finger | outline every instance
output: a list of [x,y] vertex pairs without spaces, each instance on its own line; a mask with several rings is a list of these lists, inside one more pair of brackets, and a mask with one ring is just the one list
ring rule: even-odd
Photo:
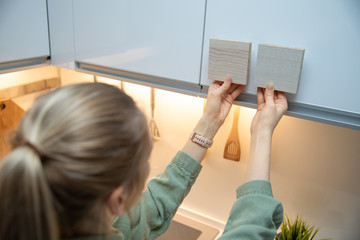
[[215,80],[210,86],[209,88],[217,89],[221,86],[223,82]]
[[234,99],[232,99],[230,95],[225,95],[227,96],[221,96],[222,100],[228,103],[229,103],[230,107],[233,103]]
[[223,82],[218,80],[215,80],[213,83],[221,86]]
[[283,107],[283,112],[286,112],[287,108],[288,110],[288,105],[286,95],[284,92],[279,91],[278,94],[278,102],[282,102],[281,103]]
[[265,90],[265,102],[268,103],[274,103],[274,85],[272,83],[268,83]]
[[257,99],[258,105],[259,105],[265,102],[263,90],[262,88],[258,87],[257,90]]
[[286,99],[286,94],[282,91],[278,91],[278,99],[281,99],[286,100],[287,98]]
[[274,95],[274,100],[275,102],[278,98],[278,91],[275,90]]
[[228,91],[231,86],[232,80],[231,76],[227,75],[224,82],[221,86],[220,89],[219,87],[221,93],[226,93],[224,92]]
[[245,85],[237,85],[237,87],[231,94],[232,99],[234,99],[238,96],[239,96],[241,92],[242,92],[245,87]]
[[230,94],[236,89],[238,88],[239,84],[236,84],[232,83],[231,86],[228,91]]

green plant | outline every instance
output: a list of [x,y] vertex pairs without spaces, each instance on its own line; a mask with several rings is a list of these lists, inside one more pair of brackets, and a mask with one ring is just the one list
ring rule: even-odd
[[281,226],[281,233],[277,234],[275,239],[278,240],[312,240],[319,230],[319,228],[315,229],[314,226],[309,225],[303,220],[301,216],[297,216],[295,221],[292,224],[288,216],[286,216],[286,218],[283,222]]

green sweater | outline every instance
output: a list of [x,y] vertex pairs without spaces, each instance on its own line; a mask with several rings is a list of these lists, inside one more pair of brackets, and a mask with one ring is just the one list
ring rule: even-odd
[[[154,239],[166,231],[179,206],[190,190],[196,179],[201,169],[201,165],[195,160],[180,150],[168,165],[163,173],[150,180],[146,190],[137,204],[132,208],[128,214],[114,219],[113,226],[120,232],[109,238],[113,240],[135,239],[133,240]],[[241,239],[262,240],[269,239],[273,240],[276,233],[276,229],[280,226],[283,218],[283,210],[281,202],[273,198],[270,182],[264,181],[253,181],[244,184],[237,189],[237,199],[234,204],[222,236],[219,238],[222,240],[235,239]],[[106,236],[93,236],[89,237],[77,238],[75,240],[91,240],[106,239]]]

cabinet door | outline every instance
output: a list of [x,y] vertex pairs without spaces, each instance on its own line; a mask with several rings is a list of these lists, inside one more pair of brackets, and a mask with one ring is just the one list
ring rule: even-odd
[[[209,85],[208,75],[209,39],[214,38],[226,39],[252,42],[249,82],[246,91],[250,95],[256,95],[256,87],[254,83],[258,46],[259,42],[294,47],[305,48],[305,52],[298,94],[287,94],[290,104],[288,113],[308,119],[316,118],[320,121],[333,123],[338,125],[354,127],[360,130],[360,97],[359,93],[360,85],[360,26],[360,1],[352,1],[322,0],[317,1],[307,0],[297,1],[275,0],[277,1],[257,0],[250,1],[246,0],[208,0],[207,4],[201,81],[202,85]],[[256,104],[256,98],[243,98],[244,102],[253,99]]]
[[49,56],[49,47],[48,32],[47,17],[46,0],[0,0],[0,63],[9,62],[20,60]]
[[51,64],[63,68],[74,69],[74,39],[73,16],[73,0],[47,0],[49,19],[49,32],[50,38],[51,60]]
[[156,76],[167,79],[172,79],[199,84],[205,4],[205,0],[187,0],[179,1],[157,0],[150,1],[140,0],[106,0],[102,1],[94,0],[74,0],[75,61],[89,63],[99,66],[104,66],[114,69],[119,69],[135,73],[140,73],[146,75]]

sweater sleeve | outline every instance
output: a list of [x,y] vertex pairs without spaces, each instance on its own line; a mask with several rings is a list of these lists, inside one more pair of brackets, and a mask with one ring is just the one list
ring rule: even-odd
[[113,223],[113,227],[117,229],[123,234],[125,239],[154,239],[166,231],[172,219],[183,200],[190,190],[196,179],[201,169],[201,165],[195,160],[184,152],[179,151],[174,158],[168,165],[163,173],[157,176],[149,181],[146,189],[138,203],[125,215],[120,217],[116,217]]
[[270,183],[266,181],[256,180],[244,184],[237,189],[237,199],[233,206],[223,234],[219,239],[222,240],[232,239],[253,240],[273,240],[276,234],[276,230],[280,225],[283,219],[283,208],[281,202],[278,200],[273,198],[272,191]]

